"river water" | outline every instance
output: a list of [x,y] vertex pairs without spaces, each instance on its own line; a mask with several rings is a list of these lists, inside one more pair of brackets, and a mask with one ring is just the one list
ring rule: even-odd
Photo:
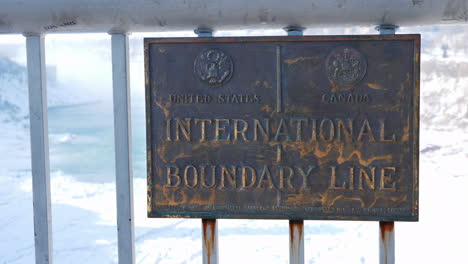
[[[51,171],[61,171],[72,176],[81,181],[92,182],[113,182],[115,177],[114,146],[113,111],[111,103],[99,102],[92,103],[55,107],[49,108],[49,130],[50,152],[50,161]],[[134,177],[146,177],[146,157],[145,120],[144,106],[139,107],[132,107],[132,129],[133,159]]]

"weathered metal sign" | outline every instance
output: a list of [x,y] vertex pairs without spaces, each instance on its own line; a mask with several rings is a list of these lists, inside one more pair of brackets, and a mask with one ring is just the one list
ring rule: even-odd
[[419,79],[420,35],[415,35],[380,36],[286,37],[145,39],[148,181],[148,217],[329,219],[369,220],[393,220],[414,221],[418,220]]

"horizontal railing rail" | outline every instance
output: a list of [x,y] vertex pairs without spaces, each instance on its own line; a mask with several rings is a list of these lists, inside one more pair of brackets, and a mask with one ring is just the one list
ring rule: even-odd
[[290,25],[300,25],[308,28],[319,27],[367,26],[382,24],[397,24],[401,26],[409,26],[468,22],[468,0],[355,0],[341,1],[319,0],[295,0],[291,1],[277,0],[213,0],[207,1],[185,0],[161,1],[139,0],[126,1],[106,0],[53,0],[27,1],[5,0],[0,3],[0,33],[17,33],[32,32],[36,33],[53,32],[144,32],[188,30],[198,27],[209,27],[219,30],[246,29],[275,29]]

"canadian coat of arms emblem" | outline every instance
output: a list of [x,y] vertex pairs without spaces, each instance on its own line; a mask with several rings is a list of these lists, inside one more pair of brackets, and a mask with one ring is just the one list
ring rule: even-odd
[[202,81],[213,87],[219,86],[229,81],[232,75],[233,69],[233,64],[232,60],[229,55],[228,55],[219,49],[209,49],[204,51],[203,51],[195,58],[194,65],[194,72],[199,78]]
[[350,88],[357,84],[365,76],[367,68],[367,63],[365,58],[363,54],[354,48],[345,47],[333,50],[328,56],[325,62],[326,69],[329,80],[337,87]]

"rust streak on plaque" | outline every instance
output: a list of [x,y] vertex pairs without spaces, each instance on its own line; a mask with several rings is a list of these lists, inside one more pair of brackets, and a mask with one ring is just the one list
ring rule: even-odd
[[374,83],[364,83],[370,88],[376,90],[386,90],[385,88],[381,87],[381,86]]
[[407,142],[409,140],[410,136],[410,119],[411,118],[407,117],[406,123],[404,127],[403,128],[403,134],[401,138],[402,143],[403,142]]
[[271,112],[272,111],[270,105],[266,105],[268,104],[264,105],[262,108],[261,106],[261,110],[267,113]]
[[321,58],[319,57],[308,57],[303,56],[295,58],[285,60],[284,62],[288,65],[291,65],[302,61],[309,60],[317,60]]
[[340,196],[335,197],[330,201],[327,204],[325,200],[324,203],[325,205],[325,203],[329,206],[334,206],[335,202],[342,199],[345,200],[355,201],[359,201],[361,205],[361,208],[363,208],[365,207],[365,203],[363,199],[359,197],[347,197],[343,195],[338,195]]
[[156,100],[154,102],[163,112],[166,118],[169,116],[169,110],[167,109],[170,104],[168,103],[167,103],[164,105],[160,102]]
[[362,152],[361,152],[357,150],[352,151],[346,158],[343,154],[343,149],[340,149],[340,155],[337,159],[337,163],[339,164],[343,164],[344,162],[352,160],[353,156],[355,156],[358,162],[363,166],[368,166],[377,160],[384,160],[388,162],[392,162],[392,155],[390,154],[379,156],[374,156],[370,158],[366,159],[362,157]]
[[330,154],[333,148],[333,145],[328,145],[324,147],[324,149],[320,148],[320,144],[316,142],[285,142],[286,145],[298,151],[301,157],[304,157],[312,153],[318,158],[323,158]]

